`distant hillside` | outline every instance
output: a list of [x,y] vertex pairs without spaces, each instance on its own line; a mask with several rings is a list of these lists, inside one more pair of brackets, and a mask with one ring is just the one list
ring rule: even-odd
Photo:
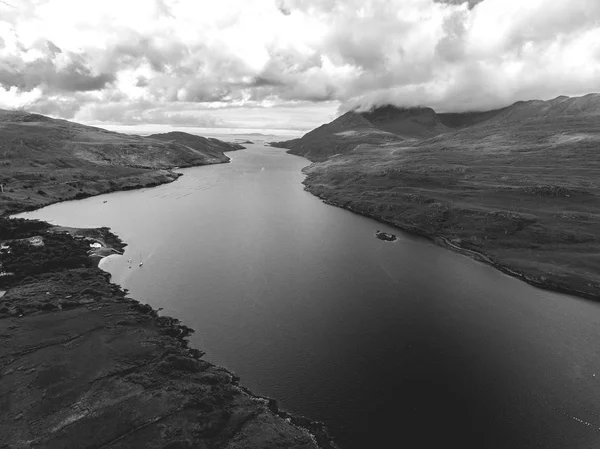
[[448,131],[448,128],[441,122],[439,117],[433,109],[429,108],[400,108],[388,105],[371,110],[359,114],[373,126],[377,128],[403,137],[416,138],[425,138],[434,136]]
[[490,111],[478,111],[458,113],[436,113],[433,109],[424,107],[414,108],[401,108],[389,105],[378,107],[366,112],[348,112],[331,122],[321,126],[299,138],[288,141],[271,143],[271,145],[288,149],[289,153],[303,156],[312,161],[322,161],[335,154],[345,154],[355,149],[358,145],[396,143],[407,140],[413,141],[417,139],[423,141],[435,137],[464,130],[468,127],[470,132],[477,128],[484,134],[489,132],[491,127],[529,126],[536,122],[549,123],[559,121],[565,126],[567,122],[573,121],[580,127],[582,118],[600,117],[600,94],[590,94],[582,97],[572,97],[561,96],[549,101],[532,100],[519,102],[507,107]]
[[228,162],[229,158],[222,152],[241,148],[238,144],[230,144],[214,139],[206,139],[184,133],[174,133],[174,138],[155,137],[151,138],[118,133],[99,128],[25,112],[0,110],[0,182],[5,190],[0,195],[0,213],[5,214],[66,199],[87,196],[113,190],[138,187],[172,181],[177,175],[168,170],[174,167],[183,167]]
[[358,144],[367,144],[380,145],[395,142],[400,142],[404,139],[397,135],[376,127],[368,120],[360,114],[350,111],[330,123],[321,126],[306,134],[301,138],[283,142],[271,142],[272,146],[287,148],[289,153],[303,156],[312,161],[320,161],[337,154],[344,154],[354,149]]
[[[577,98],[561,97],[548,101],[518,102],[506,108],[493,111],[450,114],[437,114],[441,127],[429,111],[419,117],[417,124],[435,132],[446,130],[432,137],[408,138],[394,134],[399,140],[385,144],[370,142],[357,137],[341,156],[325,158],[329,151],[326,146],[337,121],[318,128],[290,145],[292,153],[301,154],[311,135],[311,150],[303,155],[316,162],[306,169],[306,189],[329,202],[432,238],[436,242],[478,258],[536,285],[600,299],[600,153],[600,94],[592,94]],[[405,130],[411,120],[399,112],[385,108],[369,112],[370,121],[358,114],[343,122],[354,124],[356,131],[375,128],[373,116],[387,118],[383,121],[387,129]],[[320,144],[313,138],[318,130],[324,137]]]
[[580,97],[574,97],[560,96],[554,99],[546,101],[537,100],[521,101],[507,107],[491,111],[456,113],[443,113],[437,114],[441,122],[449,128],[461,128],[476,125],[482,123],[486,125],[502,125],[508,123],[513,123],[537,121],[563,121],[573,119],[580,120],[585,117],[600,116],[600,94],[593,93]]
[[600,94],[593,93],[580,97],[572,97],[560,96],[552,100],[546,101],[535,100],[518,102],[509,107],[504,109],[494,120],[501,122],[516,122],[536,120],[551,121],[561,121],[567,118],[591,118],[600,116]]
[[149,135],[147,138],[159,140],[164,142],[168,142],[180,144],[197,151],[199,151],[206,155],[209,155],[216,158],[221,157],[222,153],[224,152],[244,149],[245,147],[237,143],[230,143],[224,142],[215,138],[207,138],[183,132],[176,131],[167,133]]
[[358,145],[365,144],[380,145],[401,142],[408,139],[420,139],[434,136],[451,130],[440,119],[432,108],[400,108],[388,105],[365,112],[350,111],[328,124],[322,126],[306,134],[302,138],[284,142],[274,142],[270,145],[289,149],[289,153],[303,156],[312,161],[321,161],[335,154],[345,154],[355,149]]
[[496,110],[479,112],[449,113],[441,113],[437,115],[442,124],[449,128],[459,128],[471,126],[491,119],[503,112],[506,108]]

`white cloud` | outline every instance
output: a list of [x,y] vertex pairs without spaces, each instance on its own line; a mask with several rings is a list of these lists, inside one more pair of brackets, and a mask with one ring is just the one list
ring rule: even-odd
[[[0,108],[24,107],[43,113],[97,123],[204,123],[211,126],[243,126],[245,116],[250,127],[261,127],[256,117],[273,126],[294,126],[294,120],[280,117],[314,104],[329,115],[339,103],[345,108],[393,102],[402,106],[428,105],[441,110],[461,110],[500,107],[517,100],[579,94],[600,90],[600,3],[596,0],[227,0],[114,0],[93,1],[69,0],[8,0],[0,3]],[[318,125],[324,114],[315,114],[313,123],[307,113],[300,122],[308,128]]]

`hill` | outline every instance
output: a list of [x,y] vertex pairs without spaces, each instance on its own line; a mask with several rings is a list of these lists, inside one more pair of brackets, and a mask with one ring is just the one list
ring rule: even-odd
[[175,143],[183,145],[196,151],[199,151],[206,155],[218,158],[222,157],[222,152],[244,149],[245,147],[237,143],[227,143],[215,138],[208,138],[183,132],[175,131],[167,133],[149,135],[146,138],[158,140],[165,142]]
[[535,285],[600,299],[600,148],[600,94],[592,94],[577,98],[559,97],[553,100],[520,102],[501,110],[455,114],[437,114],[446,131],[435,136],[376,143],[356,141],[345,153],[323,160],[320,153],[314,157],[320,143],[313,141],[313,152],[305,155],[316,162],[307,168],[306,189],[326,201],[395,225],[401,228],[427,236],[440,244],[480,259]]
[[308,133],[301,138],[283,142],[271,142],[272,146],[287,148],[289,153],[307,157],[310,161],[324,160],[329,157],[338,154],[343,154],[353,150],[358,145],[365,143],[375,145],[403,141],[400,137],[394,134],[376,127],[360,114],[350,111],[328,124],[323,125]]
[[365,112],[350,111],[331,122],[320,127],[308,133],[301,138],[283,142],[271,142],[272,146],[287,148],[289,153],[303,156],[312,161],[321,161],[333,155],[348,153],[361,144],[380,145],[394,142],[399,143],[409,139],[418,139],[431,137],[451,130],[440,119],[432,108],[401,108],[388,105]]
[[7,214],[38,207],[58,201],[88,196],[111,191],[148,186],[172,181],[179,176],[169,170],[174,167],[183,167],[228,162],[229,158],[222,152],[239,149],[241,145],[222,142],[216,139],[206,139],[184,133],[170,133],[152,138],[118,133],[99,128],[25,112],[0,110],[0,180],[3,190],[0,194],[0,214]]

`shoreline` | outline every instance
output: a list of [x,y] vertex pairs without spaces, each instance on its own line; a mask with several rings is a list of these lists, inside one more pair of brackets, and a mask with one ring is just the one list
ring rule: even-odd
[[4,208],[0,214],[0,217],[10,217],[21,213],[30,212],[52,205],[68,201],[79,200],[111,193],[156,187],[162,185],[174,182],[184,174],[174,170],[189,168],[231,163],[233,158],[224,154],[247,149],[244,147],[237,149],[233,149],[223,152],[223,156],[227,159],[213,162],[197,164],[186,164],[167,168],[153,169],[145,167],[133,167],[136,168],[144,168],[148,170],[148,175],[155,178],[146,183],[141,183],[134,185],[125,185],[116,187],[112,187],[95,193],[82,191],[71,197],[59,199],[53,199],[39,204],[25,205],[8,211]]
[[[226,368],[203,360],[204,351],[189,346],[188,338],[194,331],[176,318],[161,315],[152,307],[128,296],[128,291],[111,282],[111,274],[99,268],[100,258],[88,253],[90,240],[103,240],[105,250],[122,251],[128,245],[107,228],[65,228],[50,225],[46,233],[38,232],[45,240],[51,235],[63,236],[74,249],[82,250],[91,264],[87,268],[67,269],[28,277],[6,287],[6,298],[19,301],[16,312],[7,314],[0,310],[0,319],[16,333],[27,333],[27,321],[47,323],[28,338],[28,344],[0,345],[0,404],[6,405],[6,412],[0,419],[0,434],[4,434],[8,445],[27,440],[53,448],[57,432],[68,439],[80,442],[81,438],[102,439],[103,435],[79,434],[78,426],[85,427],[86,419],[105,420],[104,426],[117,426],[111,413],[105,411],[105,403],[118,400],[112,397],[118,389],[116,385],[95,391],[99,404],[86,404],[91,413],[65,418],[67,425],[57,425],[55,417],[44,417],[36,426],[38,432],[25,438],[16,430],[23,421],[23,415],[30,420],[27,407],[34,408],[37,404],[23,404],[15,398],[5,404],[7,397],[33,394],[43,400],[50,396],[41,406],[45,408],[51,407],[53,400],[62,402],[57,390],[66,389],[65,394],[71,396],[73,387],[57,379],[40,386],[38,371],[44,374],[55,367],[39,353],[48,347],[56,348],[55,344],[39,343],[51,341],[57,334],[46,332],[66,314],[77,314],[78,327],[92,321],[96,326],[84,333],[69,324],[60,332],[61,336],[76,332],[78,341],[89,333],[98,334],[103,341],[107,336],[128,340],[113,347],[101,348],[109,351],[108,355],[99,349],[94,355],[97,371],[103,373],[108,370],[108,378],[131,379],[134,384],[141,381],[145,390],[147,385],[165,382],[172,385],[165,391],[160,387],[153,394],[176,395],[167,402],[181,401],[165,418],[197,410],[202,413],[204,401],[217,400],[208,417],[206,432],[200,432],[192,419],[184,419],[184,427],[190,425],[192,435],[214,434],[216,428],[224,433],[229,425],[235,425],[234,414],[247,415],[244,426],[255,419],[257,428],[247,432],[248,447],[296,447],[320,449],[339,449],[323,423],[282,411],[275,399],[258,395],[239,384],[240,378]],[[137,364],[139,353],[147,350],[127,347],[128,358],[116,357],[112,354],[140,334],[144,334],[144,340],[153,340],[155,366],[160,372],[141,373],[148,363]],[[90,370],[85,362],[81,362],[70,346],[61,342],[52,358],[72,365],[64,374],[76,383],[86,376],[72,372]],[[18,292],[24,282],[28,292],[37,287],[41,296],[50,295],[41,308],[37,297],[33,308],[26,307]],[[76,270],[78,279],[70,282],[67,291],[56,292],[56,287],[47,283],[50,278],[70,276]],[[131,432],[119,435],[109,441],[102,441],[102,446],[115,444],[139,429],[150,427],[163,420],[159,419],[145,422]],[[76,404],[88,401],[89,382],[96,386],[107,374],[101,374],[96,380],[86,382]],[[188,392],[197,387],[208,384],[209,390],[202,388],[203,393],[190,403]],[[23,383],[20,372],[32,375],[27,389],[13,385]],[[107,325],[97,311],[109,310]],[[265,435],[275,441],[262,446]],[[62,408],[55,414],[62,415],[70,413]],[[90,290],[91,297],[70,290],[80,292]],[[157,409],[165,406],[159,399]],[[220,390],[231,392],[222,397]],[[239,428],[234,438],[241,438]],[[73,337],[69,337],[62,342],[73,341]],[[28,361],[18,367],[24,357]],[[182,373],[186,376],[181,383]],[[311,439],[315,445],[308,445]],[[129,405],[124,410],[129,413]]]
[[542,281],[531,277],[493,259],[489,256],[480,252],[458,246],[450,242],[447,237],[431,234],[416,226],[402,225],[362,210],[353,207],[349,204],[343,204],[333,201],[322,194],[318,194],[304,179],[303,183],[304,185],[304,190],[318,198],[326,204],[344,209],[356,214],[370,218],[381,223],[389,225],[404,232],[422,237],[439,246],[458,253],[490,266],[509,276],[527,283],[535,287],[557,293],[570,295],[589,300],[600,301],[600,296],[590,293],[565,285],[561,285],[551,279]]
[[[204,353],[201,349],[189,347],[188,336],[195,331],[174,318],[161,315],[152,307],[128,296],[128,291],[111,282],[111,275],[100,267],[100,262],[110,255],[118,255],[128,245],[107,228],[72,228],[50,225],[39,234],[47,237],[46,232],[63,236],[73,248],[85,252],[90,265],[86,268],[52,271],[18,280],[2,288],[6,293],[0,305],[9,304],[8,312],[0,308],[0,319],[17,333],[21,332],[29,335],[17,339],[20,343],[0,345],[0,404],[8,400],[6,412],[0,419],[0,434],[4,434],[8,444],[19,444],[23,441],[32,441],[52,447],[57,437],[83,445],[83,441],[96,440],[98,444],[117,447],[135,433],[143,440],[146,433],[162,426],[164,422],[192,411],[202,416],[200,429],[194,418],[184,418],[172,426],[184,426],[177,431],[184,434],[185,440],[165,439],[168,444],[180,444],[172,447],[190,448],[207,438],[243,439],[245,447],[296,447],[320,449],[338,449],[324,423],[292,414],[280,409],[277,400],[255,394],[239,384],[240,378],[227,369],[201,359]],[[154,393],[170,397],[143,412],[160,411],[170,403],[181,402],[170,412],[132,425],[134,429],[116,436],[112,440],[102,441],[105,435],[88,435],[87,420],[103,421],[104,426],[120,427],[105,403],[116,400],[113,396],[120,391],[115,384],[97,392],[97,404],[86,405],[88,412],[68,417],[58,426],[54,417],[38,418],[35,431],[28,425],[23,428],[23,416],[29,420],[35,417],[22,410],[20,396],[34,395],[39,398],[31,407],[52,407],[52,401],[62,402],[61,393],[70,396],[74,387],[55,380],[40,386],[37,373],[55,369],[50,360],[59,359],[69,366],[64,375],[78,382],[86,376],[77,374],[91,369],[69,345],[48,346],[57,352],[49,361],[41,353],[47,346],[39,342],[53,339],[45,327],[52,329],[62,322],[61,317],[78,313],[77,323],[69,324],[61,332],[68,334],[89,322],[108,323],[91,329],[75,339],[85,339],[88,333],[102,339],[111,338],[127,340],[113,348],[109,345],[94,355],[94,361],[89,362],[99,374],[109,368],[109,378],[128,380],[127,394],[134,394],[135,385],[140,382],[144,390],[160,382],[176,384],[164,390],[159,386]],[[146,335],[160,351],[154,351],[156,370],[148,372],[147,364],[137,365],[137,358],[146,352],[143,342],[130,342],[140,334]],[[28,364],[15,369],[14,364],[28,356],[36,369],[28,368],[26,380],[14,378]],[[184,174],[168,171],[178,176],[169,181],[104,192],[87,197],[124,190],[152,187],[174,181]],[[27,331],[29,321],[46,323],[42,329],[32,333]],[[111,353],[126,345],[131,357],[117,358]],[[37,292],[26,300],[33,303],[25,305],[19,290],[23,289]],[[86,403],[89,387],[85,386],[75,404]],[[88,246],[91,240],[100,240],[104,246],[95,252]],[[205,393],[192,400],[186,392],[201,388]],[[26,212],[57,203],[76,199],[70,198],[22,210]],[[120,413],[133,413],[137,407],[124,406]],[[98,310],[109,309],[108,319],[98,316]],[[75,273],[77,278],[67,282],[68,288],[62,279]],[[203,404],[207,401],[213,403],[207,416]],[[54,414],[62,416],[70,412],[62,407]],[[107,375],[101,374],[91,385],[99,384]],[[2,214],[1,220],[21,220]]]
[[[32,212],[54,204],[70,201],[74,201],[123,191],[139,190],[145,188],[150,188],[174,182],[180,178],[184,174],[173,171],[175,169],[165,169],[172,178],[168,178],[163,181],[157,181],[146,184],[133,185],[129,186],[124,186],[117,188],[112,188],[96,193],[81,192],[72,197],[48,201],[42,204],[22,207],[19,209],[8,212],[3,210],[0,217],[6,217],[11,218],[15,215],[28,212]],[[177,167],[180,168],[189,168],[194,166],[188,167]],[[228,163],[231,161],[225,161],[221,163]],[[211,166],[215,164],[207,164]],[[154,173],[158,173],[157,169]],[[204,166],[205,164],[197,166]]]
[[[103,195],[112,193],[136,190],[140,190],[146,188],[151,188],[171,183],[176,181],[185,174],[175,171],[175,170],[188,168],[201,167],[211,165],[227,164],[232,163],[233,158],[225,155],[228,160],[215,163],[194,165],[186,165],[165,169],[156,170],[152,173],[157,173],[161,171],[165,171],[174,178],[168,178],[163,181],[157,181],[144,184],[125,186],[118,188],[111,188],[107,190],[96,193],[92,193],[82,192],[73,197],[50,201],[43,204],[31,206],[27,206],[18,210],[14,210],[8,213],[4,210],[0,215],[0,217],[11,217],[23,213],[32,212],[51,205],[69,201],[74,201]],[[230,150],[229,152],[240,150]]]
[[[329,433],[325,423],[312,420],[304,416],[293,414],[279,408],[279,404],[277,399],[256,394],[249,389],[240,384],[241,378],[224,366],[218,365],[211,362],[206,362],[214,367],[227,373],[231,376],[231,383],[253,398],[267,402],[270,411],[281,418],[288,420],[294,425],[306,430],[309,434],[315,438],[319,449],[339,449],[332,437]],[[100,263],[109,256],[122,256],[127,243],[123,241],[107,227],[100,228],[71,228],[77,230],[86,229],[101,230],[108,238],[112,238],[120,246],[118,250],[108,244],[104,249],[111,249],[115,252],[98,258],[96,266],[107,274],[107,281],[110,282],[112,275],[100,267]],[[180,329],[181,341],[186,349],[189,345],[189,341],[184,339],[196,331],[181,323],[179,319],[164,315],[159,317],[159,310],[155,309],[151,306],[136,299],[132,298],[127,298],[137,304],[151,308],[150,313],[159,318],[165,318],[169,320],[173,320]],[[199,348],[188,348],[195,354],[203,353],[196,358],[200,359],[205,353]],[[120,289],[124,291],[120,284],[114,284],[119,286]],[[124,292],[128,296],[128,290]],[[121,253],[116,252],[120,250]]]

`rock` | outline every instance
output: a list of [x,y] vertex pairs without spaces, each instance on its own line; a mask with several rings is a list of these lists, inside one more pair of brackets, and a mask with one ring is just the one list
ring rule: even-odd
[[378,231],[375,234],[376,237],[381,240],[388,241],[393,241],[397,240],[397,237],[394,235],[389,233]]

